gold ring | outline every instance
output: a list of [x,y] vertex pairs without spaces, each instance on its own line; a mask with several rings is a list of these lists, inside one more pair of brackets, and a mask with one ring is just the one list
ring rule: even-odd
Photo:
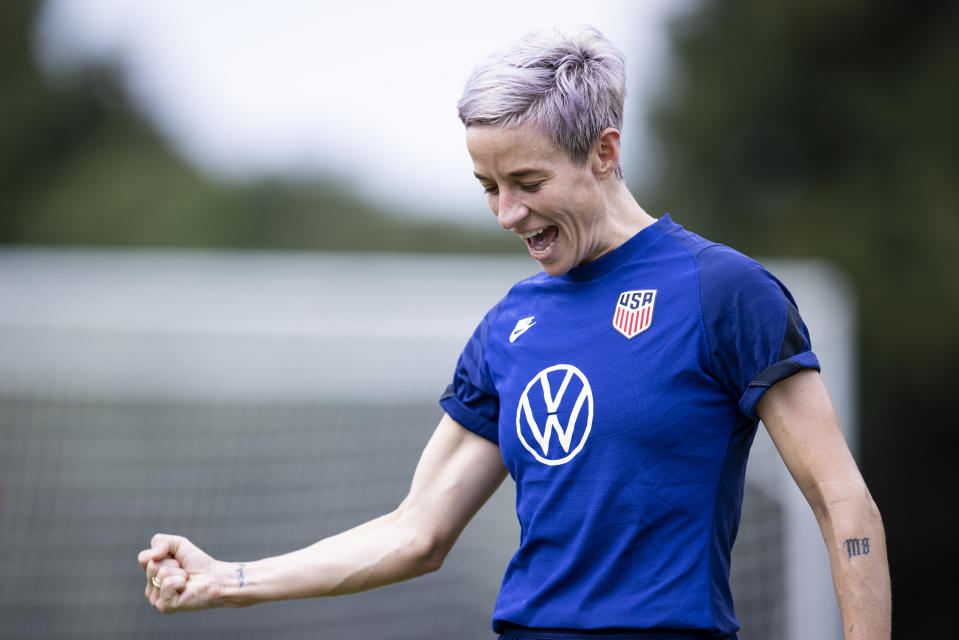
[[162,582],[156,575],[151,578],[151,582],[153,586],[159,589],[162,587]]

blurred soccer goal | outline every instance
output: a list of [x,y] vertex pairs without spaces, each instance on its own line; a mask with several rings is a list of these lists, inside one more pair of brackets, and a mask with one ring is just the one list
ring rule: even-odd
[[[509,480],[467,529],[442,570],[415,581],[345,598],[282,603],[248,609],[166,617],[149,610],[135,556],[156,530],[184,533],[217,557],[233,560],[267,556],[297,548],[392,509],[405,494],[413,467],[441,413],[436,401],[450,377],[457,355],[478,320],[515,280],[536,271],[529,259],[363,255],[37,250],[7,248],[0,251],[0,638],[150,637],[313,638],[489,638],[489,620],[501,576],[519,538]],[[761,429],[751,457],[742,525],[733,558],[733,587],[744,640],[842,637],[826,557],[814,518]],[[793,290],[808,325],[848,436],[855,447],[853,320],[847,288],[831,269],[817,263],[771,262],[767,265]]]

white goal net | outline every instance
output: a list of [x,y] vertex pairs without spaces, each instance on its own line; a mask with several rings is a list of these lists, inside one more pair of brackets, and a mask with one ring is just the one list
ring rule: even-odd
[[[0,638],[317,638],[490,638],[489,621],[499,582],[519,537],[509,480],[470,525],[441,571],[408,583],[337,599],[281,603],[248,609],[166,617],[149,610],[135,556],[155,531],[181,532],[222,560],[250,559],[291,550],[390,510],[402,499],[418,456],[441,414],[436,400],[448,382],[459,351],[483,314],[515,281],[537,269],[529,259],[280,253],[90,251],[0,249]],[[733,559],[733,587],[744,640],[842,637],[825,554],[815,521],[761,429],[751,456],[742,524]],[[853,323],[846,288],[831,270],[817,263],[769,263],[796,295],[851,442],[855,446]]]

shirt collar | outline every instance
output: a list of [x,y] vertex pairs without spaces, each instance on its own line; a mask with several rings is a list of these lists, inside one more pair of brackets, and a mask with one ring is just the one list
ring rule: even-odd
[[592,280],[605,275],[628,261],[635,256],[644,251],[669,229],[677,226],[667,213],[654,223],[641,230],[621,245],[597,259],[575,267],[559,277],[574,282],[580,282]]

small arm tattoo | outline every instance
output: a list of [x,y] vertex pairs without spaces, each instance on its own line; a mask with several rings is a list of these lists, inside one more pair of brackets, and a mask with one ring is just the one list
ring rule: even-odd
[[245,564],[242,563],[237,566],[236,575],[238,583],[238,587],[241,588],[245,585],[245,577],[244,572]]
[[844,542],[849,560],[850,559],[855,556],[868,555],[870,551],[870,539],[868,538],[848,538]]

